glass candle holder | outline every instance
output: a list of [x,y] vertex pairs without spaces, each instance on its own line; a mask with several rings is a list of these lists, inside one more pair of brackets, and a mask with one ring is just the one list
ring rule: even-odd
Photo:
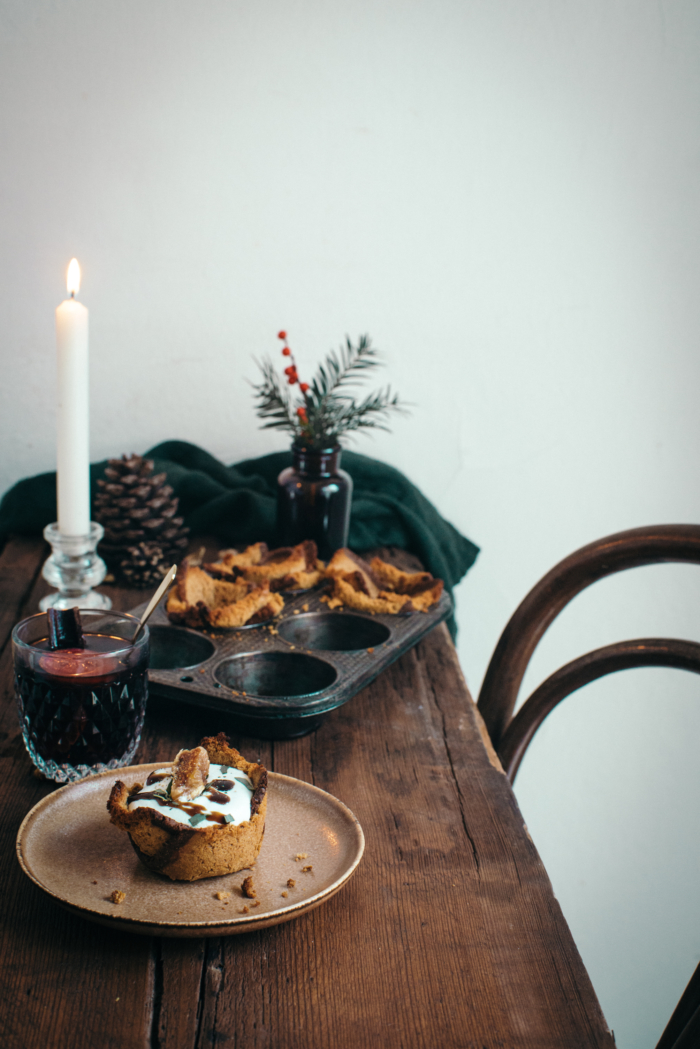
[[145,626],[133,643],[140,620],[127,614],[80,609],[85,648],[50,649],[47,613],[40,613],[20,622],[12,632],[16,701],[24,741],[32,762],[48,778],[62,783],[81,779],[91,774],[128,765],[136,754],[144,721],[148,691],[149,633]]
[[106,564],[97,553],[97,545],[105,533],[102,525],[91,521],[89,534],[82,536],[65,536],[59,530],[58,523],[48,524],[44,530],[44,537],[52,548],[52,553],[43,566],[42,575],[53,586],[57,588],[57,593],[49,594],[40,601],[39,607],[44,611],[51,607],[66,609],[75,607],[105,609],[111,608],[111,599],[91,589],[103,581],[107,573]]

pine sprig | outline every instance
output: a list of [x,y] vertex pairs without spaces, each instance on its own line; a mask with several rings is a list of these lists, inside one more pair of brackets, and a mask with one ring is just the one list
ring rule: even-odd
[[281,428],[295,431],[297,427],[297,422],[289,393],[281,384],[271,361],[267,358],[260,362],[256,362],[262,371],[263,379],[261,383],[253,385],[256,403],[256,412],[260,418],[268,420],[261,428]]
[[379,429],[390,432],[387,422],[392,411],[407,414],[409,409],[399,401],[398,393],[392,395],[390,387],[370,395],[357,405],[353,403],[349,409],[343,410],[336,416],[336,430],[345,433],[362,429]]
[[[259,362],[263,380],[254,386],[257,414],[264,422],[262,428],[276,428],[285,429],[314,447],[326,447],[335,444],[342,435],[364,429],[390,430],[387,424],[392,412],[406,413],[407,408],[389,386],[374,392],[358,402],[345,390],[360,383],[365,373],[380,366],[382,362],[379,353],[372,345],[368,336],[361,336],[355,347],[348,336],[338,352],[330,351],[310,384],[300,382],[295,362],[284,331],[278,334],[285,344],[282,353],[292,362],[285,370],[287,384],[282,384],[269,358]],[[298,384],[302,402],[295,405],[289,388]]]
[[317,376],[312,382],[311,387],[315,399],[319,404],[333,394],[338,397],[337,391],[341,386],[356,385],[360,381],[357,373],[370,370],[381,365],[378,351],[372,346],[368,336],[360,336],[357,347],[353,347],[349,337],[346,337],[346,344],[340,348],[339,355],[332,351],[327,355],[325,365],[319,365]]

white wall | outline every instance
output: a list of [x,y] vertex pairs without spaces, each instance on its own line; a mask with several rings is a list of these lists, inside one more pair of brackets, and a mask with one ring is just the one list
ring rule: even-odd
[[[546,569],[577,546],[612,531],[646,523],[698,520],[698,263],[700,259],[700,8],[690,0],[356,0],[352,4],[314,0],[101,0],[0,0],[0,109],[2,242],[0,248],[3,452],[0,487],[54,465],[53,309],[63,296],[65,265],[76,254],[84,270],[82,300],[91,308],[93,459],[137,449],[168,437],[188,438],[229,462],[281,447],[279,437],[258,431],[245,378],[256,378],[251,356],[277,351],[275,331],[284,326],[305,369],[345,335],[368,331],[387,354],[387,376],[417,408],[388,435],[355,446],[403,469],[455,524],[484,548],[480,560],[459,591],[460,655],[475,692],[498,634],[517,603]],[[552,717],[526,758],[516,792],[622,1049],[652,1046],[700,955],[698,881],[700,682],[675,671],[634,671],[586,689]],[[665,566],[607,580],[577,599],[537,652],[528,684],[594,645],[641,634],[698,637],[700,575],[691,567]]]

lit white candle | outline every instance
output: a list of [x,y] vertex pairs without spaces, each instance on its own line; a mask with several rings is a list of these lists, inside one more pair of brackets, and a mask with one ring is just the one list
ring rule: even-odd
[[73,258],[68,267],[67,289],[71,297],[62,302],[56,310],[57,361],[58,365],[57,456],[57,491],[59,532],[63,535],[72,536],[87,535],[90,525],[88,366],[88,310],[74,298],[80,288],[80,270],[77,260]]

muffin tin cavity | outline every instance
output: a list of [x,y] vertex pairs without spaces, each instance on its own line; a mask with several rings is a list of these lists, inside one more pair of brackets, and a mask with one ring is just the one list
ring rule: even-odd
[[157,624],[150,627],[150,670],[190,669],[206,661],[214,655],[216,648],[212,641],[205,636],[184,628]]
[[328,663],[315,657],[300,653],[280,651],[270,651],[261,653],[240,655],[227,660],[215,667],[214,676],[221,684],[243,694],[258,697],[296,697],[316,695],[334,684],[338,676],[336,669]]
[[[285,593],[285,606],[279,617],[254,629],[211,630],[204,633],[169,624],[162,602],[149,621],[152,654],[149,672],[149,692],[173,700],[224,712],[230,716],[235,730],[256,738],[289,739],[317,729],[328,712],[345,703],[451,613],[451,600],[446,592],[428,612],[405,616],[371,615],[353,610],[329,609],[319,588],[300,594]],[[132,611],[140,617],[146,604]],[[229,721],[221,724],[228,731]]]
[[356,651],[380,645],[388,641],[391,635],[389,628],[382,622],[352,613],[338,614],[330,612],[299,614],[285,620],[279,625],[279,636],[285,640],[308,650],[323,651]]

